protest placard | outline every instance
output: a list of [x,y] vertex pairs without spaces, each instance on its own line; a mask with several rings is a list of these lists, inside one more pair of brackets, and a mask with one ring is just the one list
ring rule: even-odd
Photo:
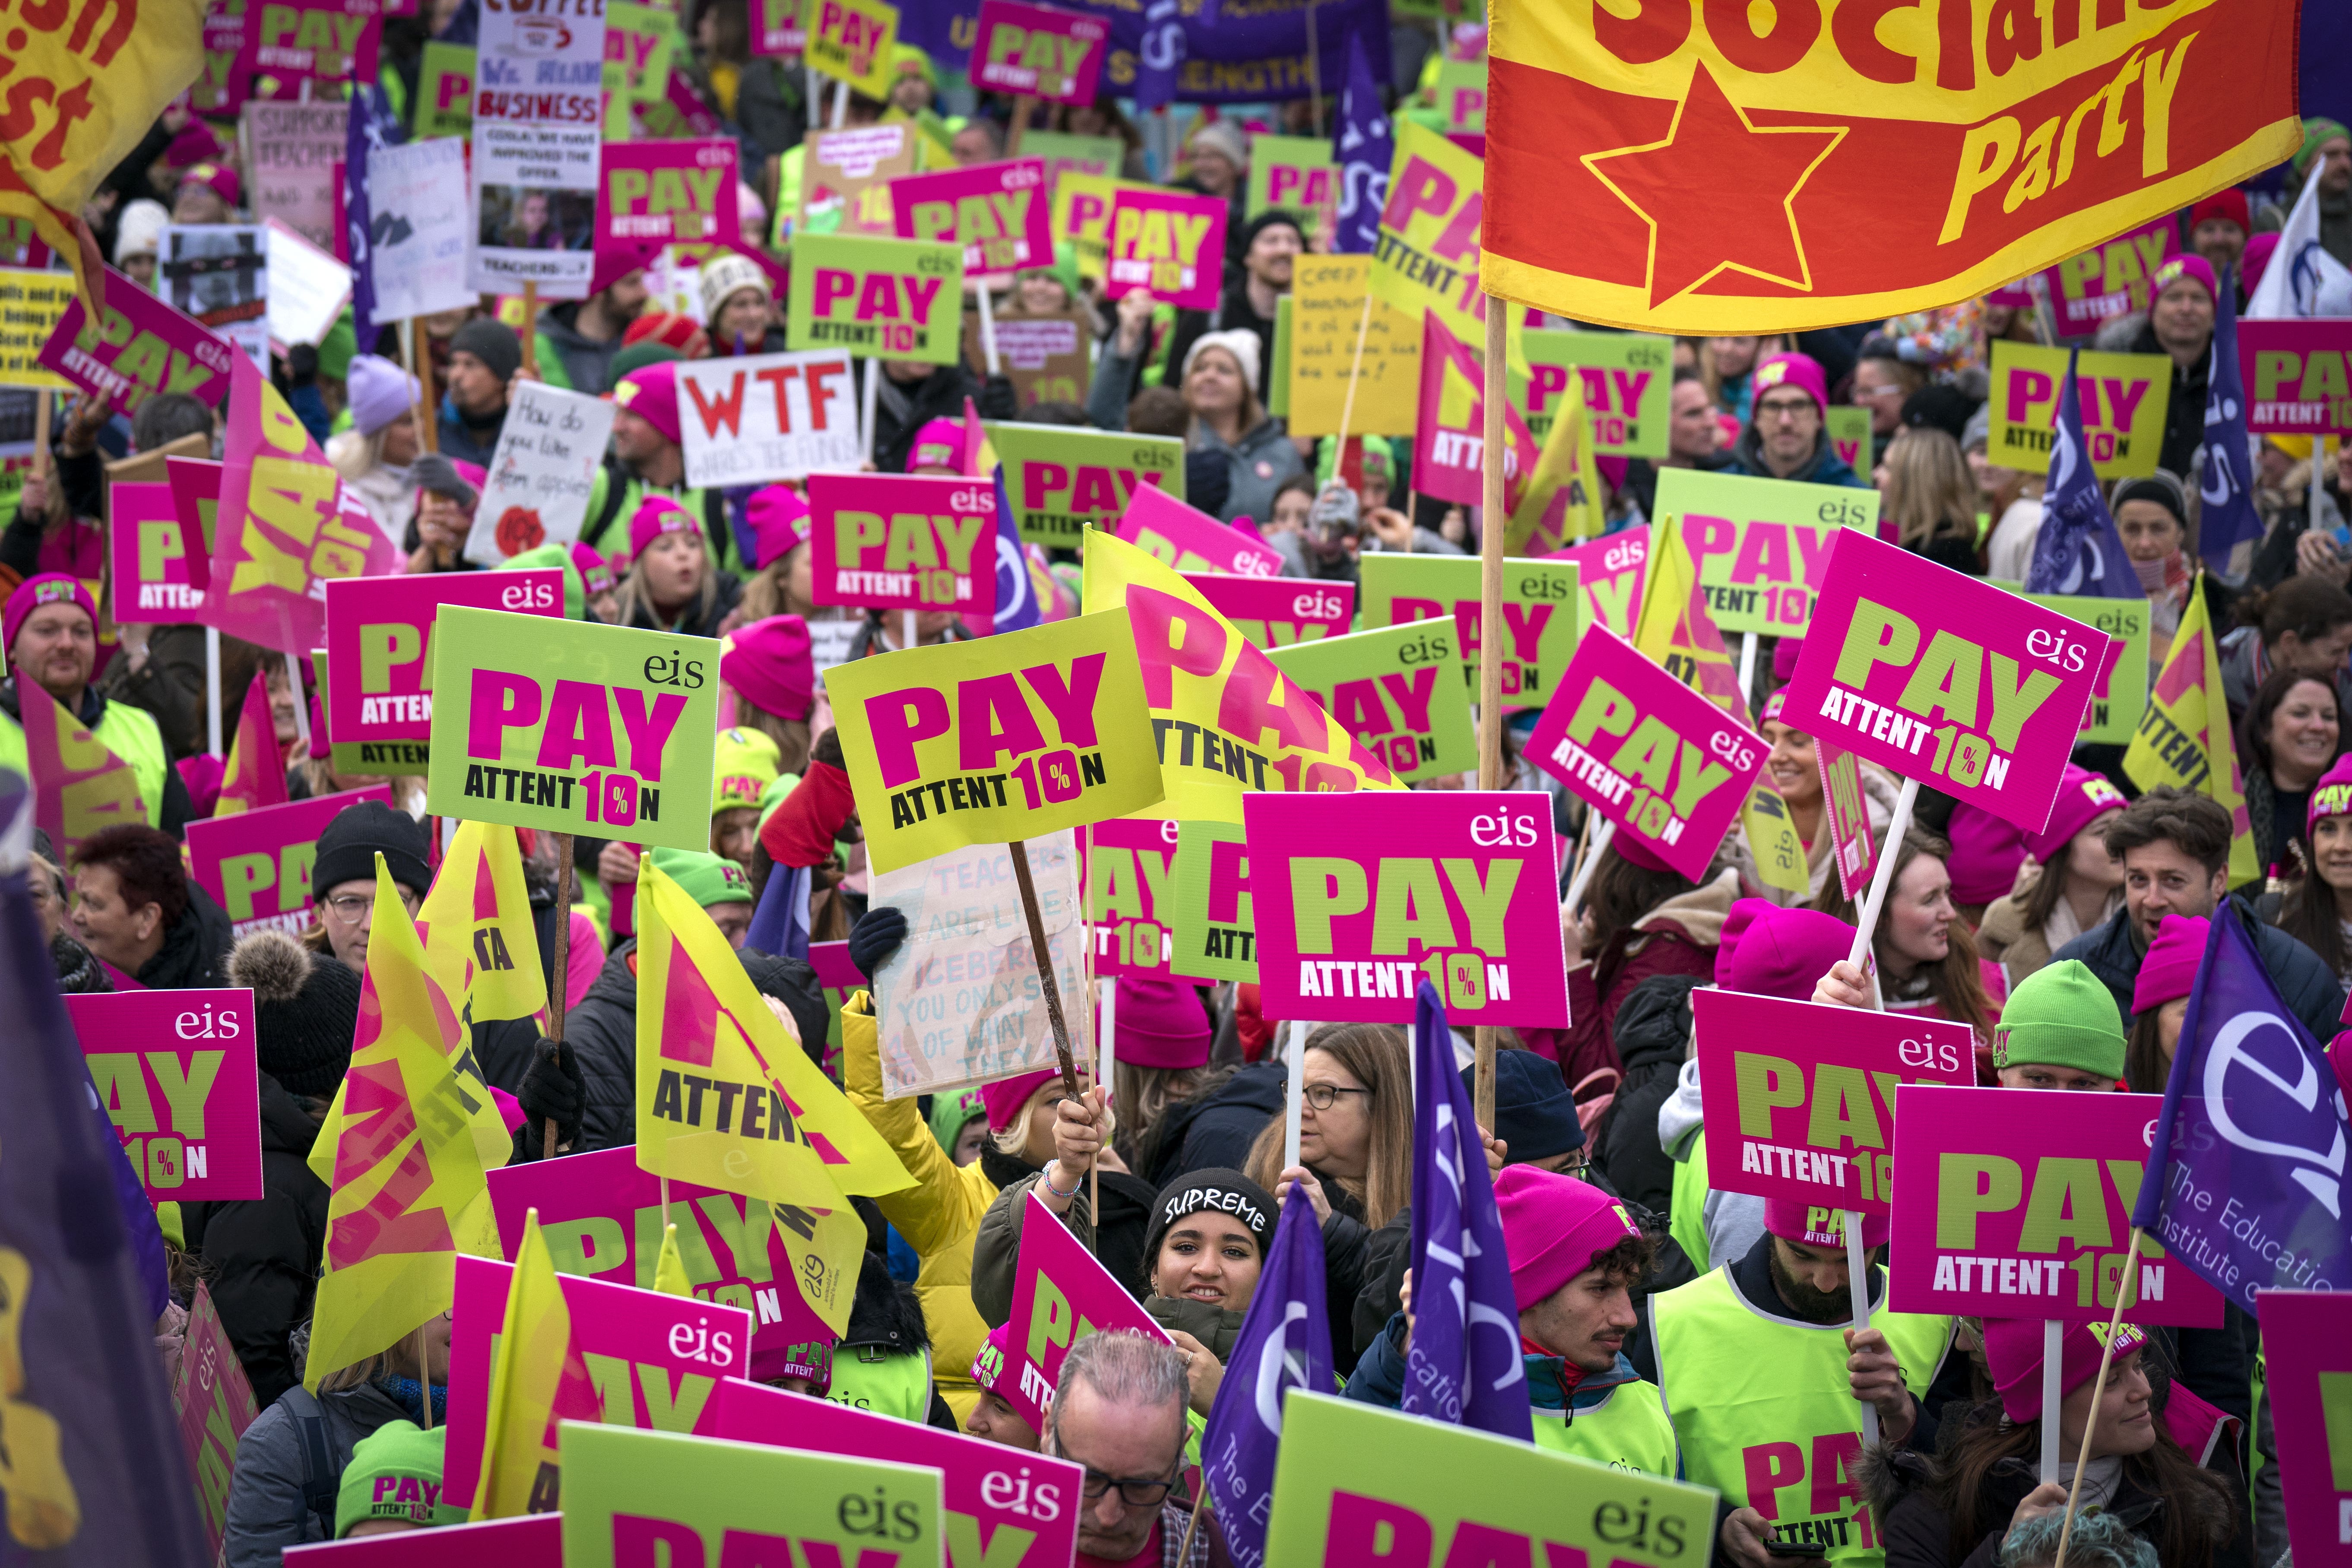
[[[1486,465],[1483,355],[1453,335],[1433,317],[1424,316],[1416,420],[1410,457],[1411,487],[1416,493],[1463,507],[1482,505]],[[1535,470],[1539,452],[1515,407],[1505,408],[1505,447],[1501,460],[1508,494],[1515,494]],[[1530,553],[1516,529],[1505,549],[1515,555]]]
[[[1056,1065],[1055,1048],[1025,912],[1008,849],[1001,843],[969,846],[874,877],[872,900],[906,911],[909,935],[873,976],[877,1038],[885,1098],[954,1090],[988,1080]],[[1025,848],[1058,993],[1071,1000],[1086,995],[1086,928],[1081,920],[1078,858],[1074,835],[1066,829],[1028,839]],[[1093,1037],[1089,1010],[1071,1001],[1064,1005],[1075,1058],[1086,1058]]]
[[[2084,446],[2100,479],[2145,476],[2155,472],[2166,430],[2171,390],[2172,363],[2167,355],[2082,352],[2077,355],[2075,375],[2084,428]],[[1991,353],[1989,461],[2027,472],[2047,472],[2063,378],[2067,373],[2070,350],[1996,339]]]
[[981,0],[968,74],[976,89],[1011,93],[1051,103],[1091,103],[1108,47],[1109,26],[1098,16],[1008,0]]
[[1073,169],[1058,174],[1052,187],[1051,232],[1055,240],[1070,244],[1080,276],[1100,281],[1106,275],[1111,212],[1119,192],[1131,188],[1148,190],[1157,187],[1132,185],[1117,178],[1116,172],[1097,175]]
[[236,1201],[264,1196],[253,992],[243,988],[197,988],[70,994],[62,997],[94,1083],[98,1107],[112,1121],[128,1160],[152,1201]]
[[807,38],[804,59],[810,68],[846,83],[869,98],[879,100],[889,98],[893,54],[898,30],[898,9],[880,0],[808,0],[803,12]]
[[546,543],[570,544],[577,540],[614,418],[615,405],[608,399],[551,387],[542,383],[518,381],[509,387],[508,411],[464,548],[467,560],[489,566]]
[[1044,162],[1031,157],[896,178],[891,184],[892,214],[897,237],[950,243],[961,247],[965,273],[999,275],[1031,267],[1051,267],[1054,258]]
[[1401,116],[1393,121],[1394,153],[1370,276],[1370,290],[1412,319],[1416,336],[1423,310],[1435,311],[1442,325],[1465,342],[1484,342],[1485,302],[1479,285],[1483,167],[1479,157],[1451,142],[1444,134]]
[[2135,732],[2147,705],[2152,655],[2152,613],[2150,600],[2027,594],[2022,596],[2107,636],[2111,640],[2108,655],[2096,678],[2077,740],[2078,743],[2126,743]]
[[[248,14],[236,69],[275,99],[304,100],[288,107],[311,107],[310,99],[328,84],[344,81],[373,82],[377,76],[383,11],[376,0],[247,0]],[[247,169],[255,166],[248,150]]]
[[328,717],[338,764],[358,773],[423,773],[427,771],[433,712],[435,633],[438,610],[458,605],[561,619],[563,613],[563,573],[557,567],[520,572],[345,579],[326,584],[326,648],[339,677],[329,695]]
[[[1417,420],[1422,334],[1421,318],[1373,297],[1367,307],[1370,258],[1355,255],[1302,257],[1294,261],[1288,378],[1289,428],[1297,435],[1336,435],[1347,413],[1349,434],[1411,434]],[[1347,405],[1350,378],[1357,384],[1351,411]]]
[[1531,435],[1539,443],[1548,437],[1553,421],[1566,406],[1570,374],[1581,380],[1592,450],[1599,455],[1658,458],[1667,455],[1673,369],[1670,340],[1652,335],[1538,330],[1524,332],[1528,374],[1511,375],[1515,398]]
[[1485,59],[1461,60],[1448,58],[1439,63],[1434,87],[1438,110],[1444,119],[1444,129],[1451,133],[1484,135],[1487,96],[1487,68]]
[[432,1568],[563,1568],[562,1513],[549,1512],[435,1528],[424,1536],[411,1531],[388,1531],[334,1542],[289,1545],[284,1549],[284,1561],[295,1568],[419,1568],[419,1554],[429,1554]]
[[190,875],[229,916],[232,935],[239,939],[259,930],[277,930],[298,937],[317,923],[312,881],[317,841],[328,825],[343,810],[370,799],[391,804],[390,788],[382,783],[225,816],[192,819],[186,829]]
[[48,274],[65,279],[68,297],[39,351],[39,363],[84,393],[109,397],[116,413],[132,413],[151,396],[166,392],[185,393],[216,408],[228,390],[232,348],[216,334],[110,268],[106,273],[106,305],[100,321],[91,321],[79,297],[72,294],[70,275]]
[[205,10],[202,34],[203,68],[188,90],[188,106],[194,113],[209,118],[235,117],[249,95],[250,80],[247,74],[237,69],[247,23],[247,0],[209,0]]
[[1829,1209],[1883,1215],[1891,1212],[1897,1087],[1916,1082],[1966,1086],[1975,1083],[1975,1034],[1967,1023],[1805,1003],[1706,988],[1692,994],[1695,1039],[1704,1101],[1708,1185],[1714,1190],[1804,1203]]
[[1548,796],[1541,792],[1350,793],[1326,800],[1296,795],[1250,794],[1243,801],[1258,929],[1261,997],[1268,1017],[1397,1023],[1412,1017],[1417,983],[1424,977],[1439,987],[1451,1023],[1558,1025],[1569,1016],[1565,960],[1559,938],[1558,853]]
[[[1909,1084],[1895,1093],[1906,1134],[1894,1150],[1893,1232],[1888,1255],[1888,1305],[1902,1312],[2105,1322],[2111,1319],[2126,1267],[2133,1213],[2163,1105],[2162,1096],[2105,1093],[2077,1098],[2014,1089]],[[2221,1328],[2224,1314],[2221,1292],[2168,1256],[2152,1234],[2139,1239],[2136,1289],[2122,1315],[2131,1322],[2184,1328]]]
[[1171,868],[1171,973],[1211,980],[1257,981],[1256,928],[1249,884],[1245,831],[1240,825],[1196,818],[1180,822],[1177,854]]
[[630,110],[636,105],[663,98],[682,33],[674,12],[664,6],[625,0],[604,0],[605,46],[603,86],[607,96],[604,139],[627,142]]
[[795,232],[807,232],[818,221],[836,215],[839,233],[886,237],[895,235],[889,184],[896,177],[912,173],[915,166],[915,129],[906,122],[887,122],[862,127],[809,132]]
[[[467,209],[451,194],[464,187],[465,143],[458,136],[445,135],[368,151],[368,192],[373,229],[367,261],[374,287],[374,320],[401,321],[457,308],[476,299],[466,286]],[[516,384],[509,395],[530,384]]]
[[929,476],[823,474],[811,477],[808,485],[812,591],[814,604],[903,610],[950,610],[979,616],[993,616],[996,601],[996,489],[982,479]]
[[178,1431],[195,1479],[197,1500],[212,1551],[219,1553],[226,1532],[228,1491],[241,1436],[258,1414],[255,1397],[205,1279],[198,1279],[189,1311],[173,1394]]
[[1836,457],[1861,476],[1867,477],[1873,472],[1873,422],[1871,410],[1838,405],[1823,411],[1824,435]]
[[1457,626],[1449,617],[1433,618],[1266,649],[1275,666],[1306,690],[1367,750],[1383,760],[1398,781],[1408,784],[1475,769],[1477,754],[1469,689],[1455,680]]
[[2175,216],[2168,213],[2158,219],[2072,257],[2042,272],[2058,338],[2063,342],[2088,339],[2111,319],[2149,310],[2152,299],[2151,280],[2163,261],[2179,250],[2180,227]]
[[478,37],[472,132],[474,243],[469,250],[468,285],[479,290],[513,293],[532,283],[543,300],[585,299],[594,268],[593,239],[604,98],[604,22],[602,6],[562,18],[502,5],[484,8]]
[[[752,1315],[736,1307],[562,1273],[557,1279],[572,1331],[566,1356],[580,1356],[593,1384],[593,1405],[573,1409],[560,1392],[552,1414],[556,1419],[599,1422],[607,1426],[709,1435],[716,1425],[711,1398],[721,1378],[749,1375]],[[514,1265],[463,1255],[456,1261],[442,1496],[449,1505],[471,1506],[481,1474],[494,1372],[499,1355],[520,1353],[518,1347],[499,1344]]]
[[1229,574],[1271,580],[1279,575],[1284,562],[1278,552],[1250,535],[1160,490],[1147,486],[1135,491],[1121,512],[1114,535],[1133,544],[1180,573]]
[[1585,597],[1583,626],[1604,625],[1621,637],[1632,638],[1640,606],[1649,555],[1650,537],[1648,529],[1634,529],[1575,544],[1542,558],[1574,562]]
[[2266,1346],[2297,1346],[2294,1356],[2267,1355],[2265,1396],[2273,1408],[2290,1546],[2296,1562],[2340,1566],[2345,1558],[2345,1521],[2352,1508],[2352,1431],[2347,1431],[2343,1404],[2352,1383],[2352,1298],[2338,1290],[2264,1289],[2258,1297],[2261,1331]]
[[[1578,646],[1582,605],[1578,567],[1572,561],[1514,558],[1505,562],[1502,690],[1505,709],[1542,708],[1557,688]],[[1382,552],[1360,558],[1362,623],[1366,628],[1405,624],[1451,613],[1467,690],[1477,691],[1482,648],[1481,563],[1471,556],[1424,556]]]
[[1193,573],[1183,572],[1184,582],[1257,647],[1267,652],[1294,644],[1341,636],[1351,624],[1355,595],[1354,584],[1344,582]]
[[352,270],[329,252],[274,216],[265,223],[270,286],[265,318],[274,354],[299,344],[318,347],[352,298]]
[[[602,199],[596,204],[593,248],[604,255],[642,262],[667,244],[730,241],[740,237],[738,158],[736,143],[725,139],[610,142],[602,149],[599,179]],[[614,30],[607,16],[607,47],[628,47],[625,39]],[[676,26],[668,12],[652,13],[666,26]]]
[[1048,1456],[1010,1450],[1003,1445],[856,1408],[847,1404],[730,1378],[721,1383],[713,1399],[714,1435],[720,1438],[856,1458],[887,1459],[935,1468],[941,1473],[945,1568],[1066,1568],[1072,1563],[1082,1501],[1083,1466]]
[[1163,189],[1122,186],[1114,198],[1108,239],[1105,297],[1114,299],[1139,290],[1182,309],[1214,310],[1222,298],[1226,227],[1231,209],[1223,196],[1186,195]]
[[1141,810],[1160,801],[1163,791],[1133,632],[1125,616],[1100,613],[973,641],[917,649],[840,667],[826,679],[875,869],[907,867],[965,844],[1003,843]]
[[1831,857],[1843,898],[1859,902],[1864,896],[1874,865],[1875,847],[1868,816],[1868,803],[1862,787],[1861,759],[1824,740],[1814,739],[1817,768],[1823,794],[1822,826],[1831,839]]
[[201,553],[203,542],[184,531],[170,483],[117,481],[108,489],[112,594],[109,612],[117,624],[168,624],[185,620],[202,598],[202,590],[192,584],[189,567],[191,546]]
[[1311,242],[1318,231],[1321,210],[1335,198],[1338,170],[1329,139],[1256,133],[1251,137],[1244,216],[1251,219],[1268,210],[1287,212],[1298,219],[1303,238]]
[[1076,548],[1087,528],[1109,529],[1139,489],[1149,485],[1181,500],[1184,494],[1183,442],[1179,438],[1076,429],[1068,426],[990,422],[982,427],[1003,468],[1003,481],[1022,542],[1048,547]]
[[2238,323],[2238,347],[2243,385],[2247,394],[2246,424],[2251,435],[2288,434],[2311,435],[2352,433],[2352,321],[2320,320],[2260,320],[2241,318]]
[[432,813],[565,833],[583,832],[644,844],[707,851],[717,715],[718,644],[709,639],[452,605],[435,630],[435,691],[427,801]]
[[961,308],[962,253],[954,245],[835,234],[804,234],[794,237],[786,327],[788,344],[794,349],[835,349],[866,355],[950,363],[958,357]]
[[267,231],[258,225],[170,225],[163,235],[154,293],[235,347],[259,368],[267,369]]
[[2035,833],[2044,823],[2107,652],[2106,636],[2051,609],[1851,530],[1838,542],[1822,582],[1812,629],[1785,695],[1784,721],[1909,778],[1916,778]]
[[217,461],[173,455],[166,458],[166,470],[182,531],[184,565],[191,584],[200,589],[210,585],[210,553],[215,542],[223,464]]
[[[1093,339],[1083,310],[1046,316],[997,317],[992,320],[1000,372],[1012,383],[1017,408],[1025,410],[1041,402],[1062,402],[1083,406],[1091,381]],[[978,374],[986,372],[986,353],[979,316],[974,310],[964,314],[961,344],[964,362]]]
[[[1118,136],[1089,136],[1034,130],[1024,132],[1020,149],[1023,155],[1041,158],[1045,163],[1048,196],[1058,198],[1058,180],[1067,173],[1116,178],[1122,167],[1128,152],[1124,142]],[[1054,234],[1057,242],[1066,237],[1057,227]]]
[[1172,906],[1171,875],[1181,825],[1167,818],[1118,818],[1094,824],[1085,830],[1083,882],[1086,916],[1094,933],[1093,972],[1098,978],[1130,973],[1165,974],[1171,954]]
[[[239,142],[247,171],[248,206],[257,223],[278,218],[332,256],[337,235],[334,168],[346,158],[348,105],[340,102],[257,101],[246,103],[239,118]],[[320,20],[355,26],[373,16],[339,15],[345,4],[373,13],[376,0],[326,0],[320,9],[307,14]],[[261,20],[254,34],[268,34],[291,18],[287,0],[248,0]],[[373,81],[376,69],[371,62],[358,80]]]
[[10,269],[0,270],[0,385],[65,389],[75,384],[55,372],[42,368],[41,353],[76,298],[75,281],[69,273]]
[[1872,491],[1665,467],[1659,471],[1658,514],[1675,521],[1696,566],[1709,611],[1721,631],[1801,637],[1806,634],[1834,543],[1843,531],[1874,531],[1880,499]]
[[415,132],[420,137],[438,139],[468,137],[472,124],[471,109],[477,58],[476,47],[436,39],[424,44],[415,111]]
[[1540,1563],[1559,1568],[1591,1560],[1625,1568],[1675,1568],[1706,1559],[1715,1530],[1716,1492],[1484,1432],[1300,1389],[1286,1397],[1266,1541],[1269,1563],[1393,1563],[1420,1568],[1441,1563]]
[[994,1392],[1034,1426],[1043,1430],[1045,1408],[1059,1380],[1060,1366],[1077,1340],[1092,1332],[1120,1331],[1165,1343],[1168,1336],[1044,1203],[1032,1194],[1024,1197],[1016,1278],[1010,1310],[1010,1352]]
[[677,369],[678,406],[687,482],[689,486],[745,485],[806,476],[812,472],[856,470],[864,456],[852,370],[846,353],[837,350],[685,362]]

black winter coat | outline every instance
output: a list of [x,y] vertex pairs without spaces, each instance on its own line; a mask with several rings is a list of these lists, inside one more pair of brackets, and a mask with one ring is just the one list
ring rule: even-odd
[[226,959],[234,942],[229,917],[191,878],[186,885],[190,902],[180,917],[166,931],[163,947],[141,967],[133,978],[149,989],[216,988],[227,985]]
[[[2287,1006],[2315,1040],[2331,1040],[2340,1029],[2339,1016],[2345,1007],[2345,989],[2325,962],[2304,944],[2277,927],[2260,921],[2243,900],[2232,895],[2225,906],[2244,917],[2265,968]],[[2053,954],[2052,963],[2078,960],[2087,965],[2115,995],[2127,1035],[2135,1018],[2132,1004],[2137,977],[2145,955],[2132,935],[2129,910],[2120,910],[2104,924],[2075,938]]]
[[1602,1170],[1619,1194],[1661,1215],[1670,1211],[1675,1163],[1659,1144],[1658,1111],[1674,1093],[1693,1026],[1689,994],[1704,982],[1691,975],[1654,975],[1639,983],[1628,994],[1616,1015],[1613,1030],[1625,1074],[1605,1115],[1594,1129],[1590,1158]]
[[1251,1146],[1267,1121],[1281,1112],[1286,1082],[1286,1069],[1281,1063],[1258,1063],[1243,1067],[1212,1095],[1173,1105],[1164,1113],[1147,1154],[1147,1167],[1138,1173],[1157,1190],[1186,1172],[1213,1167],[1243,1170]]
[[[877,469],[884,473],[905,473],[916,433],[932,418],[961,421],[965,398],[973,398],[977,414],[986,419],[1011,420],[1019,413],[1010,381],[1002,375],[982,379],[960,363],[939,367],[919,383],[898,383],[885,374],[877,391],[873,458]],[[881,361],[866,361],[866,374],[877,374]]]
[[586,1099],[576,1152],[590,1152],[635,1143],[635,1049],[637,980],[630,963],[637,946],[633,938],[614,952],[580,1005],[567,1016],[565,1033],[583,1078]]
[[254,1200],[189,1203],[183,1205],[186,1249],[207,1265],[213,1299],[259,1406],[265,1409],[299,1378],[288,1337],[310,1313],[328,1221],[329,1191],[306,1164],[320,1125],[271,1075],[259,1078],[262,1161],[265,1195]]
[[[2195,458],[2203,442],[2206,404],[2208,400],[2210,353],[2200,353],[2189,367],[2172,363],[2170,395],[2158,465],[2193,486],[2197,481]],[[2128,352],[2168,357],[2156,337],[2151,319],[2143,324]]]

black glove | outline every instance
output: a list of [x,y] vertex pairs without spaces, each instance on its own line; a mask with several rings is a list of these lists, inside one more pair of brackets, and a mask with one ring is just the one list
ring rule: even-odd
[[289,388],[301,387],[314,383],[319,374],[319,353],[315,346],[296,343],[289,351],[286,360]]
[[908,928],[905,911],[894,906],[876,905],[858,920],[847,941],[847,952],[854,965],[871,982],[877,968],[903,943]]
[[1019,410],[1015,390],[1009,377],[1002,374],[985,376],[974,403],[976,412],[984,417],[1001,420],[1012,420],[1017,417]]
[[521,1134],[534,1155],[543,1149],[545,1124],[551,1120],[557,1124],[557,1143],[561,1147],[577,1142],[585,1100],[584,1080],[571,1046],[542,1038],[536,1047],[532,1062],[516,1089],[515,1098],[529,1120]]

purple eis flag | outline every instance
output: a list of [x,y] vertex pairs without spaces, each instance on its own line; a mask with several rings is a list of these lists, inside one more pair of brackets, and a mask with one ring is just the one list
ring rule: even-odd
[[2028,570],[2026,585],[2028,593],[2142,599],[2147,595],[2131,566],[2086,449],[2075,367],[2079,351],[2071,353],[2055,419],[2042,519]]
[[1261,1568],[1266,1560],[1266,1540],[1286,1392],[1295,1386],[1323,1394],[1333,1388],[1336,1376],[1326,1298],[1326,1259],[1321,1230],[1303,1187],[1294,1186],[1282,1212],[1256,1289],[1246,1310],[1205,1426],[1201,1447],[1202,1477],[1235,1568]]
[[1471,1100],[1460,1079],[1445,1016],[1434,987],[1423,979],[1417,993],[1414,1034],[1415,1122],[1411,1251],[1416,1312],[1401,1408],[1408,1413],[1533,1443],[1533,1430],[1507,1249]]
[[1348,75],[1332,150],[1340,173],[1332,248],[1338,254],[1368,254],[1375,250],[1381,213],[1385,205],[1388,177],[1393,159],[1393,134],[1360,37],[1350,35]]
[[[2225,569],[2237,544],[2262,537],[2264,525],[2252,499],[2253,478],[2242,368],[2239,353],[2234,269],[2225,264],[2220,281],[2210,357],[2209,395],[2204,413],[2205,437],[2200,455],[2200,487],[2202,506],[2199,528],[2200,555],[2216,570]],[[2179,272],[2168,265],[2157,271],[2159,289]]]

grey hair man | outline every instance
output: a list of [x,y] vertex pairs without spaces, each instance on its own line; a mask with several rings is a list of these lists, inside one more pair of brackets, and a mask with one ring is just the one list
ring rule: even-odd
[[1101,1331],[1077,1341],[1064,1362],[1047,1418],[1044,1450],[1084,1467],[1076,1563],[1081,1568],[1207,1568],[1228,1561],[1213,1514],[1191,1531],[1192,1504],[1175,1492],[1183,1464],[1189,1396],[1184,1352],[1129,1331]]

